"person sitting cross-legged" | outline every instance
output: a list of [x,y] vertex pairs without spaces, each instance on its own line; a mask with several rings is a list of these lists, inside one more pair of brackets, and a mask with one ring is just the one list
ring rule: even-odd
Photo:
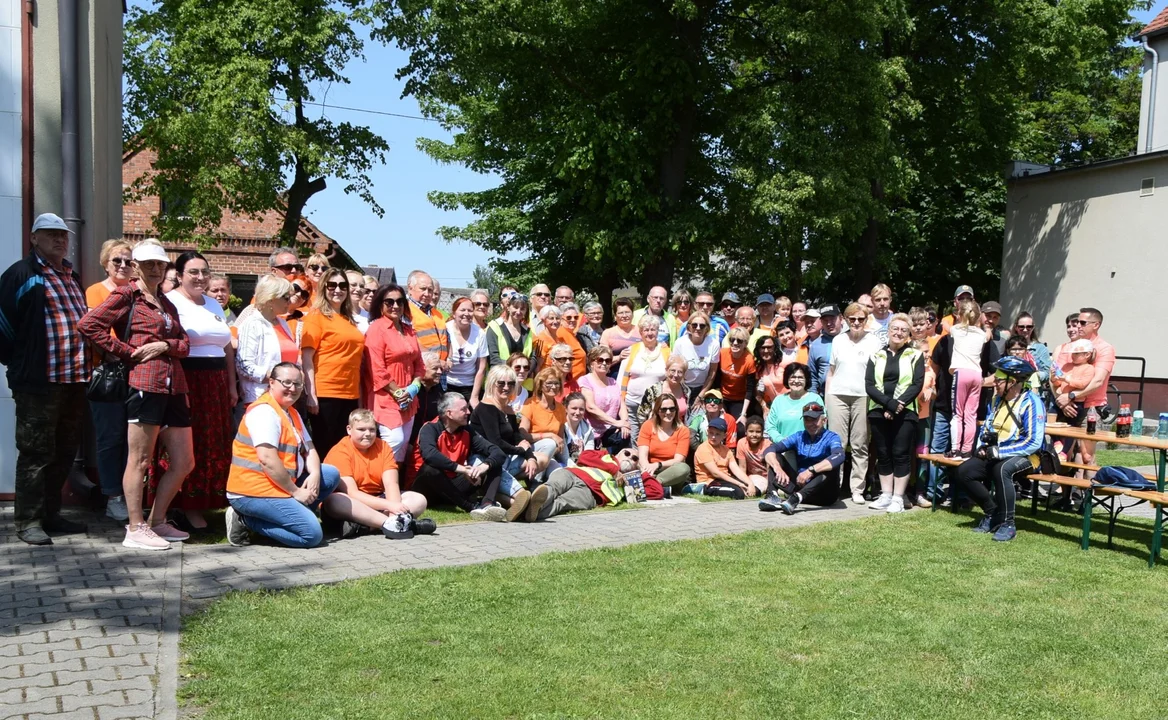
[[[833,505],[838,497],[840,486],[840,469],[845,457],[843,446],[839,435],[825,428],[824,407],[816,402],[803,407],[804,429],[772,445],[765,451],[764,459],[768,467],[768,486],[766,495],[759,503],[760,510],[769,511],[780,510],[786,514],[793,514],[801,503],[823,506]],[[789,465],[782,453],[795,450],[797,470]],[[778,494],[779,489],[788,496],[780,501]]]
[[[325,458],[325,463],[336,468],[341,476],[338,490],[325,499],[322,509],[326,515],[383,532],[389,539],[409,539],[415,534],[432,534],[435,529],[434,521],[420,517],[427,508],[426,498],[417,492],[402,492],[399,487],[397,466],[390,445],[379,437],[377,423],[371,410],[359,409],[350,413],[346,437],[337,443]],[[345,536],[356,535],[360,530],[346,527]]]
[[282,361],[270,370],[268,391],[247,408],[232,447],[232,460],[226,488],[229,505],[225,516],[228,542],[235,546],[249,544],[249,530],[282,545],[299,548],[310,548],[319,545],[324,538],[321,526],[313,510],[336,489],[341,479],[336,468],[322,464],[302,419],[294,406],[304,388],[304,375],[297,364]]
[[694,470],[697,483],[705,483],[704,494],[710,496],[721,496],[740,500],[757,495],[757,490],[746,474],[737,463],[734,450],[726,446],[727,424],[724,419],[716,417],[708,421],[707,440],[697,447],[694,458]]

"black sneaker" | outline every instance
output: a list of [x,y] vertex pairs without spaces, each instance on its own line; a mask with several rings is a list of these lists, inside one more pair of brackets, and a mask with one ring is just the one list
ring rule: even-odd
[[352,539],[358,537],[365,528],[359,523],[346,520],[341,525],[339,538],[344,539]]
[[416,518],[411,521],[410,528],[415,535],[432,535],[436,530],[437,526],[435,521],[430,518]]
[[43,529],[47,532],[55,532],[65,534],[79,534],[87,531],[87,524],[72,521],[57,514],[45,518],[42,522]]
[[759,501],[758,506],[761,511],[768,512],[780,511],[782,502],[777,493],[771,492],[766,495],[763,499]]
[[795,512],[800,502],[800,497],[798,493],[794,493],[781,503],[780,508],[785,515],[793,515]]

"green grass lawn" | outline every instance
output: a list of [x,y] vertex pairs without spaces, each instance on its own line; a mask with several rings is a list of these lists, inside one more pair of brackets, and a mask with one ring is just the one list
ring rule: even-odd
[[1152,718],[1166,715],[1161,679],[1168,657],[1164,629],[1168,624],[1168,568],[1146,568],[1147,526],[1128,519],[1118,532],[1116,549],[1078,550],[1076,516],[1041,513],[1038,523],[1022,515],[1018,540],[1002,545],[970,532],[969,516],[915,511],[905,515],[716,538],[500,561],[480,566],[401,572],[337,585],[272,594],[232,594],[186,621],[182,701],[207,718],[987,718]]
[[1137,450],[1133,449],[1117,450],[1108,450],[1101,446],[1097,449],[1096,458],[1096,464],[1100,466],[1110,465],[1131,467],[1148,466],[1155,466],[1158,461],[1156,456],[1151,450]]

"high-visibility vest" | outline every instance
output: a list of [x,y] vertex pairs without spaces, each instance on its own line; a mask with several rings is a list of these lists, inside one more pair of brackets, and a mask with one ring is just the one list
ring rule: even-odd
[[[901,355],[899,359],[899,375],[893,395],[894,399],[902,397],[912,383],[915,366],[924,357],[915,347],[908,347]],[[883,385],[883,381],[888,354],[887,349],[883,349],[872,355],[874,366],[874,378],[878,387]],[[919,395],[905,406],[906,410],[917,411]],[[868,398],[868,410],[881,409],[873,399]]]
[[[510,347],[510,338],[507,332],[502,327],[503,323],[501,319],[496,319],[489,322],[487,326],[487,330],[493,333],[497,340],[498,354],[501,362],[505,364],[511,354]],[[533,333],[527,329],[523,343],[523,354],[530,358],[532,349],[533,337]]]
[[302,452],[306,453],[314,448],[311,441],[305,440],[304,424],[295,408],[283,409],[269,393],[264,393],[259,399],[249,405],[232,444],[232,460],[226,488],[227,492],[252,497],[286,498],[290,495],[268,476],[260,460],[254,443],[248,434],[246,417],[252,410],[262,405],[267,405],[275,409],[281,423],[279,445],[275,448],[283,465],[294,479],[297,473],[297,455]]
[[430,350],[437,350],[442,361],[447,361],[449,354],[448,332],[446,328],[446,321],[433,306],[427,314],[420,307],[411,300],[409,304],[411,320],[420,349],[424,353]]

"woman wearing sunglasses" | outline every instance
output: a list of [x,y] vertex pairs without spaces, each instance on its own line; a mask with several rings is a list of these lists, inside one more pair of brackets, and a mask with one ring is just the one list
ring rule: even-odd
[[608,346],[601,344],[591,349],[588,354],[588,361],[590,372],[579,380],[580,391],[585,400],[588,420],[592,427],[594,436],[599,439],[601,445],[613,453],[629,445],[630,431],[627,408],[621,399],[620,387],[608,373],[614,359],[614,354]]
[[320,253],[316,253],[309,258],[304,266],[304,272],[305,278],[309,281],[313,300],[320,289],[320,284],[325,272],[330,269],[330,263],[327,257]]
[[521,353],[513,353],[507,358],[506,366],[512,369],[516,376],[518,384],[517,393],[510,404],[518,414],[529,397],[529,391],[527,386],[533,384],[531,377],[532,363],[529,357]]
[[407,296],[404,289],[397,284],[389,284],[382,287],[375,293],[371,307],[372,320],[364,339],[363,387],[367,394],[364,405],[373,411],[380,437],[389,445],[398,463],[404,463],[419,404],[417,398],[422,388],[426,370],[413,327],[408,320]]
[[[119,522],[125,522],[128,518],[122,487],[122,482],[128,450],[126,427],[126,411],[124,402],[98,402],[91,400],[89,406],[95,433],[96,458],[100,489],[107,500],[106,515]],[[134,278],[131,243],[120,239],[111,239],[103,243],[100,253],[100,261],[107,274],[105,279],[90,286],[86,291],[86,303],[90,310],[97,307],[117,289],[129,285]]]
[[1052,356],[1046,344],[1040,341],[1034,319],[1030,313],[1025,311],[1018,314],[1012,328],[1011,336],[1020,338],[1026,342],[1030,362],[1037,368],[1039,379],[1044,386],[1049,379],[1052,363]]
[[737,326],[732,328],[727,336],[727,347],[720,349],[719,372],[718,384],[724,401],[725,412],[729,413],[735,420],[737,437],[745,433],[745,421],[750,411],[752,399],[756,392],[757,378],[755,360],[748,350],[748,344],[751,333],[745,327]]
[[676,341],[672,354],[684,359],[686,363],[684,382],[689,407],[693,408],[700,397],[713,386],[720,360],[720,347],[711,329],[710,318],[704,311],[697,311],[689,316],[685,326],[686,333]]
[[641,471],[650,475],[663,487],[679,487],[689,482],[690,469],[685,461],[690,449],[690,433],[687,427],[680,422],[678,404],[675,397],[669,394],[663,394],[657,398],[651,419],[640,427],[638,438],[638,460]]
[[869,314],[864,305],[854,302],[847,307],[844,314],[848,329],[833,338],[831,357],[825,384],[826,413],[828,420],[828,428],[850,446],[852,457],[850,486],[853,503],[863,504],[868,469],[869,445],[865,377],[868,361],[883,346],[878,337],[866,330]]
[[679,324],[682,324],[688,321],[693,311],[693,301],[689,293],[684,290],[679,290],[672,295],[671,302],[671,309]]
[[333,268],[325,271],[313,306],[303,319],[302,340],[302,354],[308,412],[313,415],[312,428],[317,447],[324,455],[347,434],[348,414],[358,408],[360,396],[360,378],[364,345],[364,337],[353,320],[353,309],[346,272]]
[[524,481],[531,485],[546,470],[549,459],[547,453],[537,453],[530,433],[522,429],[519,416],[511,405],[520,385],[514,370],[505,365],[497,365],[488,373],[484,397],[471,414],[470,424],[472,428],[501,450],[507,457],[502,467],[502,472],[496,500],[508,510],[504,520],[510,522],[518,518],[533,499],[541,506],[546,499],[547,489],[535,488],[535,494],[524,487]]
[[533,339],[532,334],[526,323],[529,311],[527,296],[518,293],[514,293],[503,300],[503,312],[501,316],[489,322],[486,335],[486,343],[488,354],[488,364],[492,367],[506,363],[513,354],[520,354],[530,357]]

